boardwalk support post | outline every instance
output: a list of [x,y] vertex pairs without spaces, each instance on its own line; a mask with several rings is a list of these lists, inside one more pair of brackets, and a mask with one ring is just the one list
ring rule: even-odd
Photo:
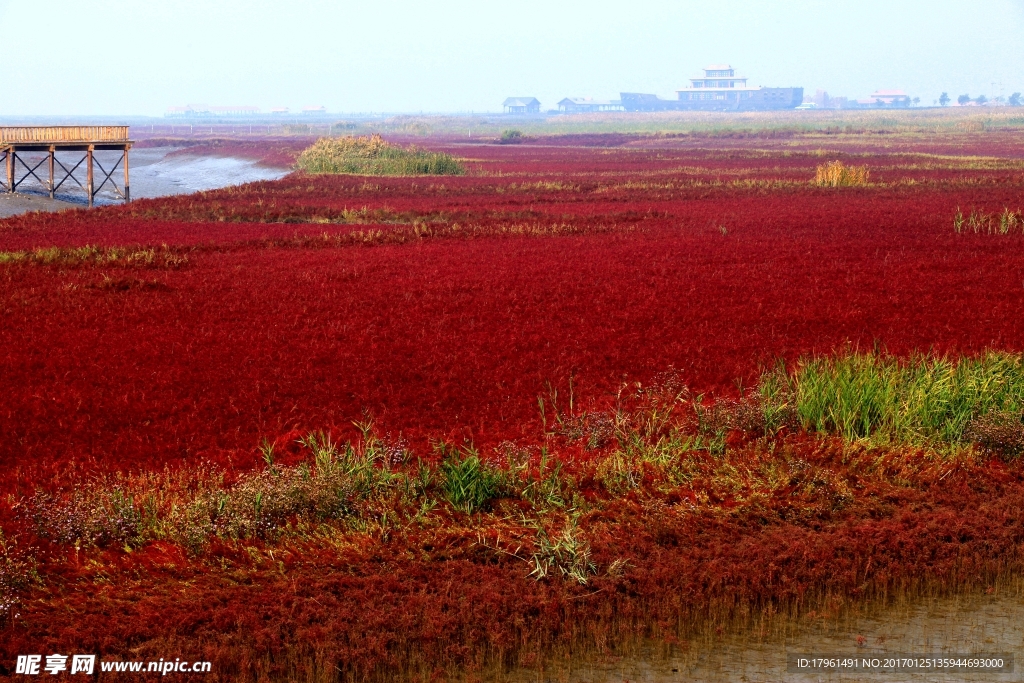
[[51,144],[48,155],[48,168],[49,172],[48,188],[50,200],[54,198],[55,191],[54,184],[54,163],[55,147]]
[[90,145],[87,150],[87,182],[88,204],[89,208],[93,207],[95,194],[94,189],[94,161],[93,157],[94,147]]
[[124,179],[124,190],[123,197],[125,203],[130,202],[130,193],[129,170],[129,162],[128,147],[126,146],[123,153]]

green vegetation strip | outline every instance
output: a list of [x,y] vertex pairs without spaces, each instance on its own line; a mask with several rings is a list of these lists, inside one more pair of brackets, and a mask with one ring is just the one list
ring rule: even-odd
[[[1024,449],[1024,361],[1021,356],[994,352],[961,361],[921,356],[903,360],[875,354],[852,354],[804,360],[794,369],[765,373],[757,390],[740,399],[707,404],[674,379],[637,390],[633,405],[603,412],[560,412],[556,393],[539,400],[547,446],[536,451],[507,444],[486,460],[470,445],[437,444],[431,463],[414,458],[403,443],[380,440],[369,423],[358,424],[363,436],[355,442],[336,443],[328,433],[310,433],[298,443],[307,456],[297,466],[279,466],[275,446],[266,441],[261,448],[265,467],[227,484],[224,473],[213,466],[124,477],[106,475],[91,485],[60,493],[38,492],[26,505],[39,533],[61,544],[136,547],[150,540],[170,539],[198,553],[214,539],[307,537],[340,531],[385,530],[424,523],[434,510],[447,515],[489,512],[501,500],[515,500],[538,519],[556,510],[571,517],[606,500],[651,486],[671,488],[700,482],[699,504],[711,512],[722,499],[744,504],[801,481],[800,458],[776,438],[783,427],[840,437],[860,449],[884,449],[910,467],[946,468],[985,453],[1013,459]],[[539,574],[558,566],[582,583],[586,581],[586,548],[581,544],[571,560],[523,555]],[[827,496],[821,497],[821,482],[808,489],[807,508],[826,515],[849,498],[844,483],[829,479]],[[730,460],[750,458],[749,452],[727,448],[727,436],[739,429],[769,448],[739,469]],[[548,449],[560,443],[598,452],[582,470],[567,471],[565,463]],[[530,545],[539,550],[573,542],[537,522]]]
[[382,176],[443,175],[465,175],[465,167],[451,155],[412,148],[406,148],[388,143],[378,135],[368,137],[322,138],[301,153],[296,162],[300,169],[310,174],[352,174]]
[[991,352],[979,357],[955,360],[919,355],[906,360],[875,354],[848,353],[834,357],[803,360],[791,374],[782,370],[763,376],[759,391],[766,423],[770,429],[793,417],[804,430],[837,435],[848,440],[866,439],[877,445],[911,445],[942,449],[974,443],[1016,456],[1024,443],[1024,362],[1020,355]]

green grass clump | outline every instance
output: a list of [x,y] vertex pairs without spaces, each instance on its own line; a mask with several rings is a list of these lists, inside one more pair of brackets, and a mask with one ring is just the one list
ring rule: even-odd
[[446,456],[440,467],[445,498],[456,509],[471,513],[481,510],[493,499],[499,495],[503,479],[501,473],[483,463],[475,452],[470,450],[460,455],[453,450],[442,446],[441,451]]
[[771,380],[762,382],[762,395],[777,415],[777,404],[786,396],[803,428],[823,433],[834,433],[848,440],[867,439],[880,444],[900,443],[923,446],[954,445],[973,441],[985,442],[990,432],[1014,435],[1021,431],[1021,417],[1024,412],[1024,360],[1021,356],[990,351],[981,357],[952,360],[942,357],[918,356],[903,360],[877,354],[849,353],[833,357],[804,360],[789,376],[782,377],[777,372]]
[[378,134],[367,137],[322,138],[301,153],[297,160],[298,167],[305,172],[315,174],[350,174],[384,176],[436,175],[465,175],[465,168],[458,160],[448,154],[398,146],[386,142]]
[[519,129],[505,129],[500,136],[500,142],[503,144],[516,144],[522,142],[525,138],[524,134]]

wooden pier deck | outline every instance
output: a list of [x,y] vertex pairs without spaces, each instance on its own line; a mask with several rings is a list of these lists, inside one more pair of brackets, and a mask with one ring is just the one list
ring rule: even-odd
[[[133,142],[129,138],[129,126],[32,126],[20,127],[0,126],[0,152],[6,163],[6,182],[0,182],[0,188],[9,193],[15,193],[19,185],[33,178],[47,189],[51,198],[69,179],[87,193],[89,206],[92,206],[97,193],[109,184],[115,194],[126,202],[130,200],[129,165],[129,151]],[[121,151],[122,155],[108,172],[94,157],[95,151]],[[47,157],[31,166],[18,152],[47,152]],[[66,165],[58,158],[57,153],[85,153],[76,163],[70,162]],[[124,187],[118,188],[114,175],[119,166],[123,167]],[[85,185],[73,174],[84,162],[86,166]],[[48,166],[46,181],[37,173],[44,164]],[[99,168],[101,180],[97,186],[94,168]],[[64,176],[58,179],[55,173],[58,166]],[[19,163],[24,171],[19,178]]]

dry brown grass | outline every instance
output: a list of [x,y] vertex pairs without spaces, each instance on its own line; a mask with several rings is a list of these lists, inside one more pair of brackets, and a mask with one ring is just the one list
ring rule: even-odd
[[837,160],[817,166],[815,184],[819,186],[826,187],[862,186],[868,184],[870,174],[867,166],[848,166]]

